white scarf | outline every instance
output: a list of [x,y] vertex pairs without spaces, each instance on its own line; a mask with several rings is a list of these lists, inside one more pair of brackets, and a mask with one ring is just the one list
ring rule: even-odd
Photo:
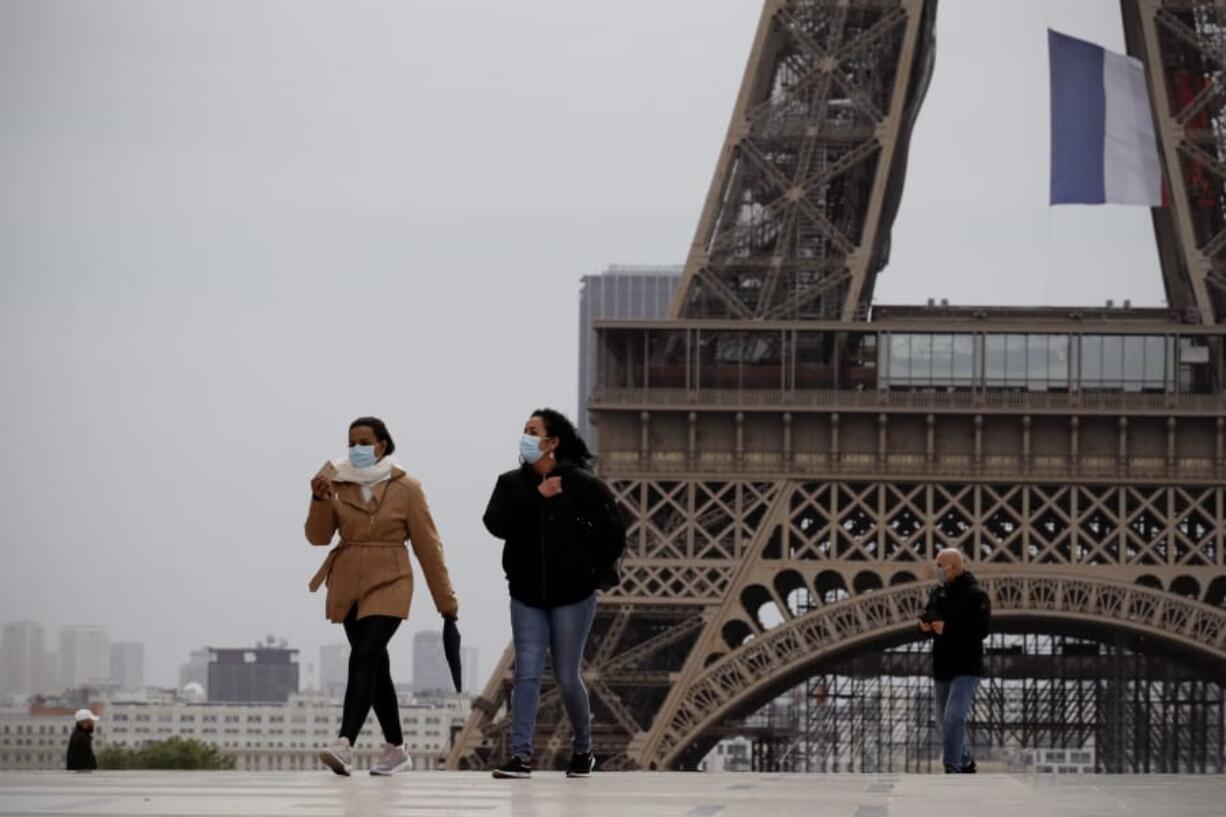
[[374,465],[368,468],[358,468],[352,465],[347,458],[333,460],[332,465],[335,471],[332,477],[333,481],[354,483],[360,486],[364,500],[369,501],[373,495],[373,486],[391,479],[392,470],[399,467],[397,462],[390,456],[385,456]]

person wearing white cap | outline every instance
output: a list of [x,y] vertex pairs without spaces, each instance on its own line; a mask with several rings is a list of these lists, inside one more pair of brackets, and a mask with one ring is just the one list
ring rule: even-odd
[[97,769],[97,762],[92,749],[92,744],[94,725],[100,718],[89,709],[83,708],[75,713],[74,718],[76,725],[69,742],[67,754],[67,770],[72,771],[88,771]]

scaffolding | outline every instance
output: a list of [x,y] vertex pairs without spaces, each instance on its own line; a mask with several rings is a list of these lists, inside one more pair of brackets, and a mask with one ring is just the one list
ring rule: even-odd
[[[1226,679],[1164,654],[1152,654],[1121,636],[1094,638],[1029,633],[993,633],[986,643],[987,676],[978,691],[968,727],[979,765],[1010,771],[1041,771],[1040,750],[1067,750],[1084,758],[1075,770],[1102,773],[1171,773],[1198,774],[1226,772]],[[725,732],[752,738],[752,766],[755,771],[827,773],[910,773],[939,771],[941,744],[932,700],[929,641],[844,656]],[[1050,771],[1074,771],[1071,764]]]

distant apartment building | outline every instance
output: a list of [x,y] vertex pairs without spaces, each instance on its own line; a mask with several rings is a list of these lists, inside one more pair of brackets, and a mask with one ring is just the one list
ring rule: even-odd
[[249,648],[211,648],[206,692],[210,703],[283,703],[299,690],[298,650],[281,647],[258,646]]
[[419,695],[442,692],[454,691],[454,686],[444,652],[441,633],[433,630],[416,632],[413,641],[412,684],[413,692]]
[[1023,762],[1026,772],[1036,774],[1095,774],[1095,747],[1090,745],[1074,748],[1048,748],[1028,749],[1023,754]]
[[59,662],[58,655],[53,652],[48,652],[44,654],[42,664],[41,684],[38,692],[42,693],[51,692],[59,689],[58,683],[59,675]]
[[143,687],[144,681],[145,651],[143,643],[129,642],[114,642],[111,644],[110,673],[111,687],[124,691],[135,691]]
[[350,651],[349,645],[344,643],[324,644],[320,649],[318,680],[319,691],[327,698],[336,699],[343,698],[347,682],[348,672],[348,662]]
[[583,276],[581,280],[579,303],[578,403],[577,407],[578,427],[581,435],[595,451],[595,438],[587,407],[597,368],[597,348],[594,321],[602,319],[660,319],[668,317],[672,299],[684,268],[680,266],[610,265],[603,274]]
[[178,689],[182,690],[187,688],[190,684],[196,684],[207,693],[208,685],[208,668],[212,652],[207,648],[191,651],[188,662],[180,665]]
[[[94,743],[96,753],[110,746],[136,747],[175,736],[194,739],[217,747],[223,753],[235,758],[238,770],[263,771],[323,769],[317,757],[320,748],[335,739],[341,722],[341,703],[313,695],[294,695],[284,704],[227,704],[175,701],[117,702],[103,706]],[[0,709],[0,769],[61,769],[72,724],[70,711],[37,711],[26,707]],[[410,698],[401,700],[400,712],[405,744],[417,770],[441,769],[450,746],[450,734],[462,726],[469,712],[469,699],[454,698],[426,704]],[[359,735],[355,755],[357,769],[367,769],[381,754],[383,739],[376,718],[371,714]]]
[[110,641],[105,629],[94,626],[69,626],[61,629],[59,644],[59,680],[62,688],[71,688],[89,686],[105,687],[110,682]]
[[44,632],[42,626],[32,621],[20,621],[5,624],[0,632],[0,695],[12,697],[22,697],[44,691],[48,679],[44,674],[46,659]]
[[35,770],[64,769],[68,739],[74,727],[71,712],[58,712],[34,711],[33,707],[23,706],[0,709],[0,770]]
[[461,651],[462,667],[462,682],[463,692],[473,696],[481,694],[483,681],[479,669],[479,653],[477,647],[463,647]]
[[741,735],[720,740],[710,751],[699,764],[699,771],[712,773],[735,772],[747,772],[751,770],[752,766],[751,758],[753,745],[751,740]]

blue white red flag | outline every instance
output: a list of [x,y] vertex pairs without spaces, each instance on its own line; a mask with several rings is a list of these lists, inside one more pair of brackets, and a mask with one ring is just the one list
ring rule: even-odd
[[1162,205],[1162,176],[1143,64],[1137,59],[1112,52],[1091,43],[1049,30],[1052,152],[1050,202],[1054,204],[1119,204],[1157,206]]

